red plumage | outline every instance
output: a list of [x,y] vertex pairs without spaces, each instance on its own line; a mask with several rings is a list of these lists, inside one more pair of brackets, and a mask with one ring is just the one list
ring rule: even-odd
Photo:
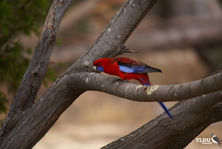
[[132,69],[133,70],[138,67],[140,67],[144,69],[144,70],[147,69],[151,70],[152,69],[154,71],[149,71],[151,72],[155,72],[154,70],[156,70],[156,72],[161,72],[159,69],[154,68],[147,65],[142,62],[133,60],[129,58],[122,57],[118,57],[116,58],[105,58],[99,59],[94,62],[94,66],[101,67],[101,65],[104,69],[104,72],[111,75],[115,75],[120,77],[121,79],[126,80],[136,79],[137,80],[142,84],[150,84],[148,75],[146,74],[148,73],[131,73],[125,72],[120,70],[120,67],[123,66],[126,68]]
[[[161,70],[147,65],[142,62],[133,60],[129,58],[119,57],[117,58],[105,58],[99,59],[94,62],[95,69],[99,71],[107,73],[107,74],[119,76],[121,79],[125,80],[129,80],[134,79],[138,80],[141,84],[149,86],[150,84],[149,78],[147,73],[152,72],[161,72]],[[160,101],[157,102],[162,106],[162,107],[171,119],[173,119],[173,117],[164,104]]]

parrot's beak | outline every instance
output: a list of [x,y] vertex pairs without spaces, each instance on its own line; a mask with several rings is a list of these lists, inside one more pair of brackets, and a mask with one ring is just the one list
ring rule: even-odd
[[96,66],[93,66],[93,70],[96,71],[97,71],[97,70]]
[[103,66],[93,66],[93,70],[99,72],[104,72],[104,70]]

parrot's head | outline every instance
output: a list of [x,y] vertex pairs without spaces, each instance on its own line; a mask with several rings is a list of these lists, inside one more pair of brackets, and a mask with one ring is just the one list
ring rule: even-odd
[[105,67],[109,62],[108,58],[103,58],[101,59],[96,59],[98,60],[94,61],[93,66],[94,64],[93,68],[95,71],[104,72],[104,69]]

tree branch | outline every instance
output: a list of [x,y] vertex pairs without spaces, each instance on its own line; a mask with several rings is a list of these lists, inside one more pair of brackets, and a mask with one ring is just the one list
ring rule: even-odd
[[12,115],[13,113],[20,112],[27,109],[28,108],[33,104],[37,94],[48,67],[48,65],[50,58],[51,53],[55,44],[56,34],[58,30],[61,20],[66,10],[69,6],[71,4],[71,0],[54,0],[54,1],[50,9],[44,26],[43,31],[37,46],[35,48],[33,56],[31,60],[28,68],[25,74],[24,75],[19,87],[16,95],[11,105],[9,115]]
[[75,61],[75,63],[69,68],[68,73],[72,73],[72,70],[79,70],[79,68],[83,71],[92,71],[92,65],[93,61],[99,58],[106,57],[113,57],[118,55],[121,53],[125,52],[125,48],[121,48],[130,35],[137,26],[141,21],[148,11],[150,10],[157,0],[142,0],[138,1],[134,0],[126,0],[124,4],[122,6],[117,12],[115,16],[111,19],[110,23],[104,30],[100,36],[96,41],[85,54]]
[[[127,94],[131,87],[134,89],[139,88],[141,95],[149,93],[156,98],[163,91],[169,91],[167,97],[159,96],[162,99],[170,99],[170,96],[175,99],[179,98],[183,95],[178,88],[182,88],[191,95],[184,95],[187,99],[191,96],[197,96],[203,93],[215,92],[190,100],[182,101],[171,109],[172,112],[175,116],[175,120],[171,120],[164,114],[163,114],[143,127],[138,131],[121,140],[120,143],[113,146],[129,146],[126,148],[148,148],[152,142],[158,147],[163,148],[164,145],[180,147],[184,146],[196,135],[212,122],[213,122],[206,110],[216,103],[221,101],[221,91],[216,91],[221,89],[221,73],[209,77],[205,79],[194,82],[180,85],[166,86],[160,86],[156,89],[157,86],[153,86],[147,89],[143,86],[140,86],[127,83],[123,83],[119,81],[115,82],[116,79],[99,74],[93,73],[88,73],[92,71],[92,63],[95,59],[103,57],[113,57],[123,52],[121,47],[138,24],[147,12],[154,4],[157,0],[127,0],[98,39],[84,55],[74,62],[74,64],[59,78],[58,78],[39,100],[30,107],[25,109],[16,117],[14,125],[8,129],[1,129],[0,140],[0,148],[8,149],[15,148],[25,149],[33,147],[46,133],[69,105],[85,91],[88,89],[97,89],[102,91],[113,92],[115,86],[115,91],[118,92],[117,88],[122,88]],[[64,5],[71,1],[60,1],[62,0],[53,2],[51,9],[55,8],[57,10],[54,15],[62,15],[63,9],[59,9]],[[43,33],[41,37],[44,38],[44,44],[40,44],[39,48],[44,47],[50,47],[54,45],[55,36],[51,36],[50,41],[44,33]],[[34,75],[40,71],[41,65],[37,65],[36,69],[32,69],[35,71],[28,72]],[[45,48],[45,50],[37,56],[50,55]],[[108,86],[108,83],[112,84],[110,89],[103,89],[103,87]],[[41,58],[37,61],[33,60],[34,62],[42,64]],[[157,140],[149,141],[158,136],[160,141]],[[93,83],[93,79],[97,79],[94,84],[89,85],[89,82]],[[56,7],[52,7],[57,3],[61,4]],[[56,31],[57,27],[49,31]],[[199,93],[193,93],[195,89]],[[179,142],[175,146],[175,140]],[[53,25],[48,23],[44,26]],[[110,78],[107,80],[103,80],[106,78]],[[97,80],[100,84],[96,83]],[[33,90],[35,95],[35,89]],[[208,112],[211,114],[214,112]],[[126,144],[123,143],[125,140]],[[125,94],[124,96],[128,98]],[[214,117],[215,122],[216,117]]]
[[[212,93],[191,99],[190,100],[182,101],[175,105],[170,109],[174,116],[173,120],[169,119],[166,114],[162,114],[150,122],[141,127],[128,135],[121,138],[103,147],[103,149],[129,149],[127,148],[134,149],[147,149],[151,148],[153,149],[180,148],[184,148],[188,144],[201,132],[208,126],[212,123],[213,119],[215,120],[214,112],[208,112],[214,108],[219,105],[212,106],[217,102],[221,101],[222,95],[221,91],[216,92]],[[222,120],[222,117],[219,118]]]
[[212,106],[212,108],[210,110],[210,114],[212,117],[212,123],[220,121],[222,121],[222,102],[217,103],[216,105]]
[[136,101],[148,102],[153,101],[159,101],[161,98],[161,101],[178,101],[195,97],[215,91],[222,90],[222,72],[215,74],[200,80],[195,81],[187,83],[172,85],[152,85],[148,87],[146,86],[133,84],[125,81],[118,80],[114,77],[109,77],[111,76],[95,73],[78,73],[71,75],[69,80],[68,85],[71,89],[76,87],[76,85],[87,90],[95,90],[104,92],[121,97]]
[[13,149],[17,148],[22,149],[29,149],[33,147],[46,133],[52,126],[62,113],[67,109],[69,105],[71,105],[74,100],[84,92],[78,88],[74,90],[69,90],[67,87],[67,76],[65,75],[56,81],[44,94],[33,106],[22,113],[16,121],[16,124],[11,128],[9,132],[6,132],[0,136],[0,149]]
[[164,24],[154,28],[149,28],[148,27],[146,31],[136,33],[129,39],[130,41],[127,45],[128,47],[142,51],[157,49],[182,48],[184,48],[196,46],[211,45],[221,43],[222,39],[221,40],[222,32],[221,24],[222,22],[222,17],[220,16],[218,17],[209,17],[205,18],[191,17],[185,18],[187,17],[182,17],[175,19],[173,19]]
[[[29,109],[24,112],[21,116],[17,123],[16,127],[13,128],[12,132],[5,136],[6,140],[2,140],[0,144],[2,148],[11,148],[17,146],[23,146],[26,148],[33,146],[48,130],[57,119],[62,112],[82,93],[90,87],[93,79],[97,79],[102,78],[107,80],[103,82],[96,82],[101,84],[92,84],[95,86],[103,88],[102,84],[105,84],[107,82],[111,83],[112,87],[112,81],[117,80],[108,76],[105,79],[104,75],[99,74],[95,73],[78,73],[69,75],[65,74],[53,84],[41,98]],[[187,110],[187,119],[192,119],[200,120],[200,125],[206,124],[203,118],[200,111],[208,109],[214,104],[221,100],[221,91],[217,91],[217,92],[202,96],[194,99],[181,102],[176,108],[170,109],[174,117],[175,126],[179,123],[186,123],[182,121]],[[194,81],[195,83],[200,82],[206,82],[202,85],[204,86],[213,81],[213,77],[217,82],[221,73],[206,78],[202,80]],[[172,121],[163,113],[160,117],[163,119],[158,118],[153,121],[159,121],[163,124],[160,124],[161,128],[164,123],[166,125],[172,125]],[[123,82],[119,82],[128,86],[133,84]],[[200,117],[198,119],[195,117],[189,116],[192,114],[197,114],[195,115]],[[203,126],[207,127],[212,121],[208,120],[206,125]],[[202,127],[195,128],[202,132]],[[183,133],[189,128],[187,125],[188,128],[184,128]],[[89,79],[90,76],[94,76],[94,78]],[[115,90],[116,91],[120,90],[117,87]],[[168,135],[173,135],[169,131]],[[86,83],[83,82],[78,80],[84,80]],[[16,142],[12,141],[7,140],[16,140]],[[153,127],[156,123],[152,123]],[[88,78],[86,75],[83,74],[88,74]],[[185,126],[184,124],[180,127]],[[38,117],[38,119],[35,118]]]
[[[34,146],[36,142],[44,136],[45,134],[51,127],[62,113],[78,96],[82,94],[85,90],[76,85],[75,89],[70,90],[67,85],[69,81],[69,75],[75,74],[74,73],[87,71],[88,72],[92,70],[92,61],[100,57],[114,56],[121,52],[117,48],[124,43],[140,21],[141,21],[144,16],[151,8],[157,0],[142,0],[138,1],[134,0],[127,0],[124,4],[98,39],[86,53],[80,58],[59,78],[56,81],[44,94],[38,101],[29,108],[24,111],[15,119],[14,126],[9,129],[1,129],[0,138],[0,148],[8,149],[15,148],[25,149]],[[60,1],[58,1],[62,4],[54,8],[59,11],[54,15],[62,15],[61,10],[59,8],[70,1]],[[53,39],[51,42],[47,42],[42,45],[43,47],[45,46],[54,45]],[[36,67],[39,69],[42,67]],[[53,8],[54,3],[51,8]],[[38,71],[33,71],[37,72],[38,75]]]
[[15,126],[16,120],[21,112],[32,106],[33,104],[46,72],[47,71],[51,53],[55,44],[56,36],[61,20],[66,10],[69,6],[71,4],[72,0],[54,0],[52,5],[48,13],[40,40],[35,48],[32,59],[31,60],[25,74],[24,75],[17,92],[15,98],[14,98],[10,107],[9,113],[2,127],[0,132],[0,136],[3,136]]

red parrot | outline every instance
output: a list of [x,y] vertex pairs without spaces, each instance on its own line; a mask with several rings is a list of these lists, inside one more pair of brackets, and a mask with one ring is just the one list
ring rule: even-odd
[[[129,80],[134,79],[138,80],[141,84],[149,86],[151,84],[147,73],[154,72],[161,72],[161,70],[153,67],[149,66],[142,62],[133,60],[129,58],[122,57],[119,57],[115,58],[104,58],[94,61],[94,69],[100,72],[104,72],[108,74],[117,76],[121,78],[123,80]],[[159,103],[171,119],[173,119],[173,117],[172,115],[164,104],[160,101],[159,102]]]

